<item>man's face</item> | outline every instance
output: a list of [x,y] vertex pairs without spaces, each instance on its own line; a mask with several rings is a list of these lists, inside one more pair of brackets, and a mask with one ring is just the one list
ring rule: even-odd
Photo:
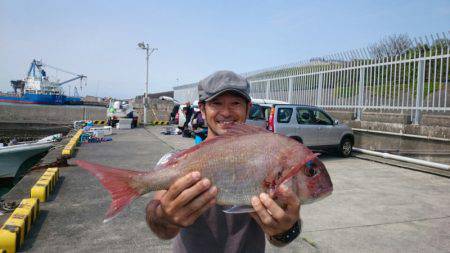
[[219,96],[208,102],[199,104],[203,117],[206,121],[208,125],[209,130],[208,137],[212,137],[224,134],[226,132],[223,128],[225,124],[234,123],[244,123],[247,117],[249,110],[251,106],[251,103],[246,101],[242,96],[236,95],[232,93],[226,93]]

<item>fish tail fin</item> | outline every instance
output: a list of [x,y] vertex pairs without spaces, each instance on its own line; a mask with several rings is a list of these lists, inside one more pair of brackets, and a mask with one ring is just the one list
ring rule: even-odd
[[146,173],[136,171],[114,168],[77,159],[76,164],[80,167],[88,171],[95,176],[110,194],[112,198],[112,202],[109,207],[104,222],[108,222],[119,213],[135,199],[142,195],[142,189],[138,188],[143,185],[135,180]]

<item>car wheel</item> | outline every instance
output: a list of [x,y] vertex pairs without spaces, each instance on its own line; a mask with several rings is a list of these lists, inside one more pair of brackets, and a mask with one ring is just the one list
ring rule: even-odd
[[338,151],[339,155],[343,157],[348,157],[350,156],[352,152],[353,144],[350,138],[346,138],[342,140],[339,146]]

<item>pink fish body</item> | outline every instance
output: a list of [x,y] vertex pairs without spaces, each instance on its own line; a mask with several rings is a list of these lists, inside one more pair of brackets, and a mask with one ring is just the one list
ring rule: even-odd
[[217,204],[236,206],[228,212],[235,213],[252,211],[250,202],[251,196],[256,196],[263,192],[273,195],[282,183],[291,188],[298,196],[302,204],[310,203],[331,194],[333,188],[331,180],[325,167],[313,152],[298,142],[285,136],[269,132],[261,128],[242,124],[231,124],[227,130],[226,134],[204,142],[173,155],[168,160],[149,172],[142,172],[113,168],[78,160],[77,164],[90,172],[99,179],[112,196],[113,200],[107,214],[107,219],[112,218],[134,199],[151,191],[167,189],[177,179],[193,171],[199,171],[203,177],[208,178],[218,189]]

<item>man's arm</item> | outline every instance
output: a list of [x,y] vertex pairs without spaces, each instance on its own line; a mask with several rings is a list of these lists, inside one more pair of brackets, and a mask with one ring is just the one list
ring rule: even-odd
[[211,186],[211,182],[207,179],[201,179],[200,172],[193,172],[179,179],[172,184],[167,191],[160,191],[156,193],[154,199],[147,205],[146,212],[146,220],[151,230],[161,239],[170,239],[176,236],[179,232],[180,228],[190,226],[196,221],[199,216],[216,203],[217,187]]
[[[277,195],[282,202],[286,204],[286,208],[280,207],[268,194],[263,193],[258,197],[254,196],[252,199],[252,205],[256,212],[250,214],[260,226],[268,237],[270,243],[278,247],[287,245],[291,240],[284,240],[284,237],[293,238],[288,236],[298,236],[301,229],[300,212],[300,202],[295,193],[284,185],[279,186],[279,194]],[[298,223],[299,227],[297,230],[296,223]]]

